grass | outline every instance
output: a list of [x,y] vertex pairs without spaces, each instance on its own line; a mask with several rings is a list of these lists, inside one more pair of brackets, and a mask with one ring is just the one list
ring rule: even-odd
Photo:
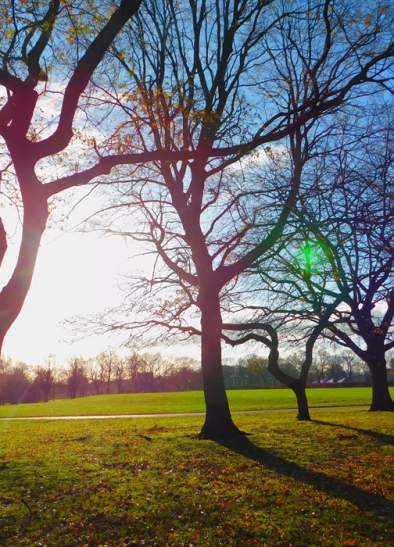
[[89,546],[241,546],[387,546],[393,544],[394,483],[392,473],[394,458],[393,415],[389,413],[370,413],[363,409],[314,410],[315,422],[297,423],[292,412],[237,416],[237,425],[251,433],[249,446],[225,446],[209,441],[199,441],[194,437],[201,425],[201,417],[54,422],[0,422],[0,545],[14,547],[35,545],[62,546],[84,545]]
[[[0,405],[0,417],[87,415],[163,413],[196,412],[204,412],[204,400],[202,391],[186,391],[184,392],[127,394],[90,396],[74,399],[64,399],[41,403],[13,405]],[[296,404],[294,394],[289,389],[255,389],[251,390],[227,390],[232,411],[286,408],[295,408]],[[308,390],[308,397],[311,406],[326,406],[369,405],[371,397],[370,388],[358,387],[360,388],[316,388]]]

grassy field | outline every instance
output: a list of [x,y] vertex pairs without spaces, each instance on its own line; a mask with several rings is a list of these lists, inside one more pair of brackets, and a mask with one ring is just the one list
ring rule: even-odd
[[393,433],[394,417],[391,413],[370,413],[363,409],[314,410],[315,422],[297,423],[292,412],[236,416],[237,425],[251,433],[249,445],[227,446],[194,438],[201,425],[201,417],[51,422],[0,422],[0,545],[12,547],[36,545],[59,546],[231,546],[387,546],[393,544],[394,484],[392,472],[394,461]]
[[[47,403],[24,404],[18,405],[0,405],[0,417],[87,415],[163,413],[194,412],[204,412],[203,392],[199,391],[187,391],[185,392],[103,395],[78,398],[74,400],[66,399],[51,401]],[[252,390],[229,390],[228,395],[232,411],[286,408],[296,408],[295,397],[289,389],[254,389]],[[308,397],[311,406],[339,406],[366,405],[370,403],[371,393],[370,388],[317,388],[308,390]]]

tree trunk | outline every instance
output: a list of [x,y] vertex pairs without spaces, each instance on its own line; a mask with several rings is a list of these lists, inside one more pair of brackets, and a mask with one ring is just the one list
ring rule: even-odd
[[235,425],[232,420],[224,384],[221,357],[221,328],[222,322],[221,318],[219,298],[217,294],[208,294],[204,299],[200,298],[201,320],[201,361],[204,393],[206,406],[206,411],[205,422],[200,433],[200,438],[209,439],[218,439],[232,437],[243,435]]
[[292,390],[293,390],[296,396],[298,409],[297,419],[301,421],[309,421],[310,419],[309,408],[308,403],[305,386],[302,382],[298,383],[298,381],[296,385],[292,386]]
[[[310,419],[309,409],[305,386],[306,384],[306,380],[309,369],[308,364],[304,373],[298,379],[291,376],[281,370],[279,366],[279,354],[276,347],[272,347],[269,355],[268,370],[277,380],[293,391],[296,397],[298,410],[297,419],[306,421]],[[311,362],[312,353],[311,352],[308,362]]]
[[387,375],[386,362],[384,358],[380,358],[379,360],[371,360],[367,362],[371,375],[372,401],[369,411],[388,410],[394,411],[394,403],[391,397],[388,384]]
[[3,223],[1,217],[0,219],[0,266],[1,266],[5,254],[7,250],[7,238]]
[[18,316],[25,300],[28,291],[30,287],[38,251],[41,239],[46,223],[48,215],[48,210],[47,203],[39,195],[32,194],[30,201],[24,204],[24,209],[22,237],[19,253],[16,265],[9,281],[0,293],[0,356],[2,349],[4,339],[10,327]]

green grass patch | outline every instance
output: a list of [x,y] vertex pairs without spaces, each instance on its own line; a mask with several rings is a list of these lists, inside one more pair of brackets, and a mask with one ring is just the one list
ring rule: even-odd
[[[184,392],[156,393],[138,393],[82,397],[73,400],[69,399],[54,400],[47,403],[21,404],[17,405],[0,405],[0,417],[87,415],[164,413],[191,412],[204,412],[204,399],[202,391],[186,391]],[[227,390],[232,411],[286,408],[296,408],[295,395],[288,389],[254,389],[252,390]],[[371,397],[371,389],[366,387],[357,388],[316,388],[308,390],[308,397],[311,406],[326,406],[369,405]]]
[[251,433],[249,447],[230,447],[194,438],[201,425],[201,417],[124,420],[15,422],[3,421],[0,425],[0,545],[13,547],[34,545],[183,546],[348,546],[385,546],[393,544],[394,482],[392,472],[394,460],[393,415],[389,413],[372,413],[359,409],[315,410],[316,422],[297,423],[292,412],[237,416],[236,422],[241,428]]

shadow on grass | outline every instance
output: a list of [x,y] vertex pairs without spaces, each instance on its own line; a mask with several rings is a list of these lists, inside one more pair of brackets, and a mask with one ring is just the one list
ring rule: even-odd
[[346,425],[329,422],[315,419],[310,421],[319,425],[341,428],[349,430],[362,434],[366,435],[374,439],[383,444],[394,445],[394,435],[379,432],[367,429],[358,428]]
[[[0,461],[0,545],[11,546],[10,539],[17,533],[26,533],[31,523],[37,516],[35,509],[35,500],[31,500],[30,493],[35,490],[42,495],[44,488],[40,473],[33,465],[23,462]],[[56,481],[56,475],[53,475],[52,479]]]
[[240,454],[248,458],[261,464],[265,467],[278,473],[309,485],[331,496],[345,500],[355,505],[360,509],[364,511],[371,511],[382,516],[389,516],[394,514],[394,502],[378,494],[372,493],[359,488],[340,479],[327,476],[323,473],[310,470],[255,445],[248,438],[240,438],[235,440],[223,439],[217,442],[221,445],[236,453]]

